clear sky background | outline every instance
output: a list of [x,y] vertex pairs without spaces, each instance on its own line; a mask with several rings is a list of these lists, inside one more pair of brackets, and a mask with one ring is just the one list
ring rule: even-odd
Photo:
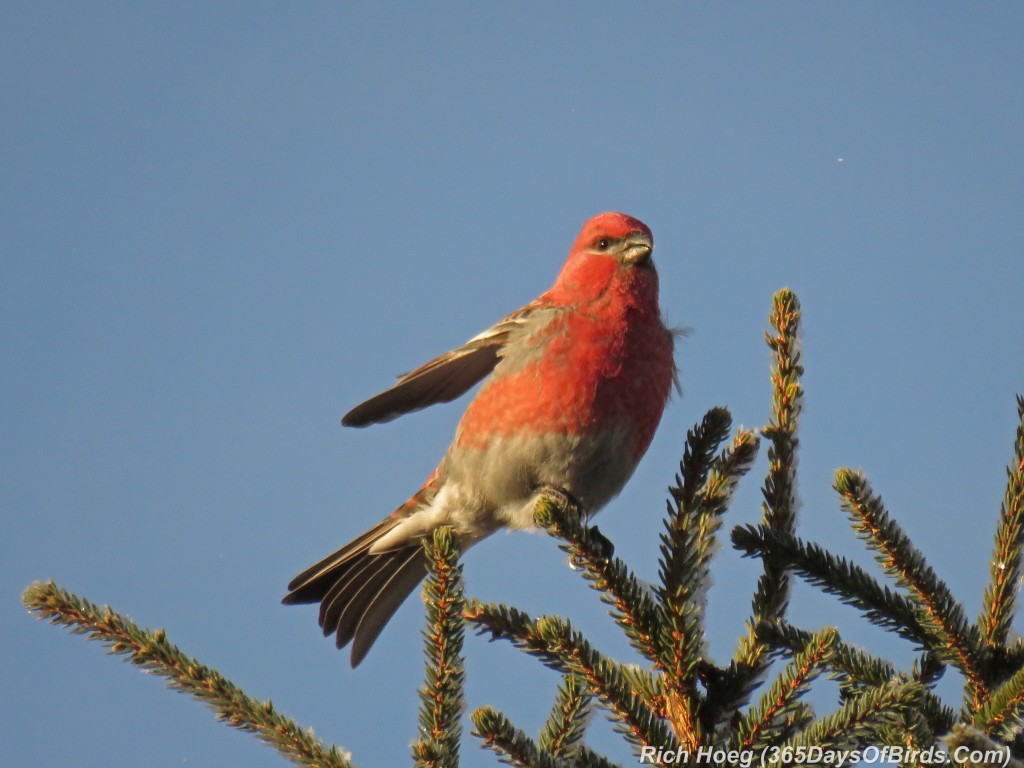
[[[423,606],[410,599],[357,671],[318,633],[315,608],[278,605],[290,577],[388,513],[418,487],[442,455],[466,400],[361,431],[340,428],[339,416],[402,372],[463,341],[549,287],[582,221],[601,210],[625,210],[653,227],[666,319],[692,330],[678,347],[684,393],[670,404],[650,451],[627,490],[599,516],[601,528],[644,579],[654,580],[664,500],[688,429],[711,405],[729,405],[738,424],[761,426],[769,416],[768,351],[761,340],[774,290],[792,286],[805,308],[806,410],[801,430],[800,533],[871,565],[829,490],[837,466],[863,467],[894,514],[975,616],[980,606],[1015,425],[1014,395],[1024,389],[1024,9],[1020,3],[616,3],[409,3],[5,3],[0,35],[0,434],[0,621],[3,760],[12,765],[274,766],[282,759],[252,738],[217,724],[207,710],[89,643],[28,616],[19,595],[33,579],[52,579],[149,627],[165,627],[172,641],[371,766],[404,765],[416,731]],[[465,558],[468,594],[571,617],[604,651],[628,660],[630,650],[596,598],[545,535],[495,535]],[[506,645],[471,636],[466,640],[469,708],[492,703],[533,733],[545,717],[558,676]],[[724,542],[714,568],[709,641],[713,659],[726,662],[741,631],[759,568]],[[793,621],[808,628],[837,624],[844,637],[908,665],[912,649],[803,585],[794,594]],[[726,518],[726,527],[757,520],[764,454]],[[628,764],[630,754],[599,715],[592,725],[592,744]],[[495,764],[467,735],[464,765]],[[829,690],[815,699],[823,713],[835,705]],[[958,704],[956,675],[942,690]]]

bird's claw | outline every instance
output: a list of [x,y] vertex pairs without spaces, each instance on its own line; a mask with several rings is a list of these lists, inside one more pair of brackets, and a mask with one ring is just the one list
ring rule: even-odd
[[[588,535],[593,545],[593,549],[596,559],[605,562],[609,561],[612,557],[614,553],[614,545],[608,538],[604,536],[596,526],[593,526],[588,529]],[[586,560],[580,556],[574,554],[570,554],[568,559],[569,565],[572,570],[583,570],[586,566]]]
[[[543,488],[542,493],[564,509],[577,510],[580,514],[582,523],[589,522],[589,514],[575,498],[568,492],[561,488],[553,486],[547,486]],[[610,560],[614,553],[614,544],[604,536],[596,526],[588,528],[588,535],[596,545],[595,552],[598,558],[605,561]],[[569,566],[574,570],[581,570],[585,568],[585,562],[581,557],[574,555],[569,555]]]
[[600,559],[607,561],[611,559],[614,554],[614,543],[601,533],[597,526],[592,526],[589,530],[590,537],[597,545],[597,553]]

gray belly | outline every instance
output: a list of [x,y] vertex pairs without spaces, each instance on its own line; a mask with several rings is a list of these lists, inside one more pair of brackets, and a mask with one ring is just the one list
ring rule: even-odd
[[443,466],[445,475],[478,498],[482,505],[494,509],[525,504],[544,486],[553,486],[571,493],[591,515],[620,492],[636,467],[623,429],[619,428],[596,435],[583,437],[552,434],[539,436],[498,438],[482,449],[453,448],[446,457]]

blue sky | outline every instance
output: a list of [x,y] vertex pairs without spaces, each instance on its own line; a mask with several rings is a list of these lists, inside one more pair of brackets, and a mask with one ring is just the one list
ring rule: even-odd
[[[292,575],[389,512],[419,486],[445,450],[465,400],[362,431],[340,428],[340,415],[405,371],[468,338],[549,287],[582,221],[601,210],[625,210],[653,227],[665,317],[691,331],[678,348],[683,384],[634,480],[598,521],[643,578],[654,580],[661,514],[686,431],[711,405],[729,405],[738,423],[758,427],[769,417],[768,352],[761,339],[773,291],[790,285],[803,301],[807,393],[800,468],[801,533],[869,564],[829,489],[837,466],[859,466],[973,617],[979,608],[1015,425],[1014,394],[1024,390],[1024,48],[1024,7],[1015,3],[626,4],[541,4],[6,3],[0,35],[0,343],[3,351],[0,462],[0,640],[5,660],[4,756],[19,765],[281,765],[273,751],[216,723],[204,708],[80,639],[28,617],[18,599],[29,582],[47,578],[169,633],[171,641],[374,767],[407,761],[422,674],[419,601],[406,604],[358,671],[319,634],[313,608],[278,605]],[[566,613],[608,653],[628,659],[628,648],[596,599],[546,536],[521,534],[492,537],[465,558],[468,593],[533,611]],[[507,645],[467,639],[469,707],[494,704],[532,733],[543,720],[557,677]],[[711,657],[725,662],[741,629],[759,568],[722,545],[708,612]],[[835,623],[846,638],[907,664],[913,654],[846,609],[802,586],[794,595],[793,620],[809,629]],[[726,527],[757,519],[763,456],[726,519]],[[592,725],[592,744],[628,764],[629,754],[599,716]],[[467,736],[464,765],[494,765]]]

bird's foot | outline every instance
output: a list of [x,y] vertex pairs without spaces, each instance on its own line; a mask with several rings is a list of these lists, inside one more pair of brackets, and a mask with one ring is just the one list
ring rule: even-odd
[[[541,493],[553,502],[564,509],[577,511],[581,517],[580,522],[584,524],[589,521],[589,515],[579,502],[568,492],[561,488],[553,486],[547,486],[542,489]],[[595,525],[588,529],[588,535],[594,545],[595,553],[599,559],[607,561],[614,555],[614,546],[611,541],[604,536]],[[583,559],[574,555],[569,556],[569,565],[574,570],[580,570],[586,567]]]
[[568,510],[577,510],[585,518],[587,514],[583,509],[579,502],[567,491],[559,487],[549,485],[542,488],[540,492],[542,496],[546,497],[559,506]]
[[613,557],[615,549],[613,542],[603,535],[600,531],[597,526],[592,526],[589,530],[590,539],[597,545],[596,553],[601,560],[608,561]]
[[[614,553],[614,545],[608,538],[604,536],[596,526],[593,526],[588,529],[588,536],[590,540],[592,550],[596,558],[602,562],[606,562],[610,560]],[[571,553],[568,559],[569,565],[572,570],[583,570],[586,566],[586,561],[583,557]]]

